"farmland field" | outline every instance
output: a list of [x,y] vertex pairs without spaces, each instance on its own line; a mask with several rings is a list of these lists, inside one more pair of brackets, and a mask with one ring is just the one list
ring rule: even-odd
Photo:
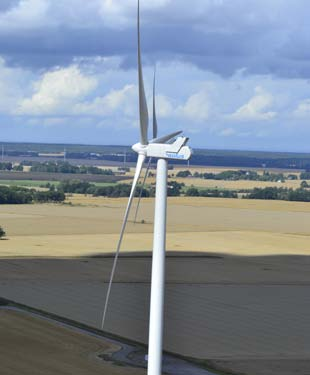
[[33,188],[37,188],[48,183],[52,183],[53,184],[58,185],[58,181],[42,180],[0,180],[0,185],[13,186],[20,186]]
[[[299,179],[300,172],[276,169],[269,169],[268,173],[282,173],[286,177],[290,174],[295,175],[299,178],[297,180],[285,180],[284,182],[272,181],[239,180],[236,181],[232,180],[225,180],[207,179],[191,177],[184,178],[176,177],[177,172],[189,170],[193,175],[195,172],[202,173],[210,173],[217,174],[226,171],[237,171],[241,168],[213,167],[195,167],[179,166],[169,171],[169,181],[174,180],[180,183],[184,183],[187,186],[194,186],[199,188],[214,189],[216,188],[222,190],[248,190],[256,188],[274,187],[283,188],[289,188],[296,189],[300,187],[301,180]],[[155,177],[149,177],[145,180],[147,184],[155,184]],[[256,171],[260,176],[265,170],[257,168],[248,168],[246,169]],[[134,170],[133,168],[127,176],[133,176]],[[155,169],[151,169],[151,173],[155,173]]]
[[[188,251],[189,247],[194,251],[203,251],[250,255],[281,254],[291,253],[292,247],[300,254],[308,254],[310,229],[308,224],[310,217],[310,204],[301,202],[263,201],[209,198],[176,197],[169,198],[168,221],[168,250]],[[24,256],[39,255],[76,256],[113,251],[116,243],[127,198],[114,199],[110,198],[98,198],[80,195],[75,195],[68,200],[74,205],[39,205],[1,206],[0,221],[11,240],[0,242],[0,249],[2,256]],[[143,199],[137,223],[129,222],[124,242],[124,251],[151,249],[153,224],[153,199]],[[145,224],[140,224],[143,218]],[[138,235],[139,241],[135,241]]]
[[[208,364],[228,370],[251,375],[290,375],[309,368],[310,358],[308,349],[310,345],[309,317],[310,253],[310,204],[297,202],[240,200],[234,199],[169,197],[167,249],[167,272],[165,330],[165,350],[202,360],[207,360]],[[8,233],[8,240],[0,241],[0,296],[94,326],[99,327],[106,288],[126,199],[95,198],[90,196],[73,195],[70,199],[72,205],[43,205],[1,206],[0,223]],[[106,330],[120,336],[143,342],[147,342],[149,290],[154,199],[143,199],[138,223],[129,222],[113,289]]]

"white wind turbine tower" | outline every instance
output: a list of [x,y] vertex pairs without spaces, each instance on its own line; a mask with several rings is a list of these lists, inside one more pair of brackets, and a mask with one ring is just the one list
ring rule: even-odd
[[140,141],[131,147],[138,155],[136,168],[131,190],[122,225],[113,265],[106,297],[102,320],[102,329],[104,325],[112,284],[120,249],[132,202],[135,195],[137,184],[146,158],[157,158],[157,164],[156,189],[152,266],[151,291],[150,312],[148,358],[148,375],[161,375],[162,365],[163,322],[164,308],[165,264],[166,232],[167,185],[167,180],[168,160],[189,160],[192,153],[191,149],[187,146],[188,138],[184,137],[176,137],[181,133],[180,131],[161,137],[157,138],[157,128],[155,104],[155,94],[153,100],[153,139],[148,141],[148,110],[144,87],[141,59],[140,34],[140,5],[138,0],[138,15],[137,19],[138,39],[138,72],[139,94],[140,136]]

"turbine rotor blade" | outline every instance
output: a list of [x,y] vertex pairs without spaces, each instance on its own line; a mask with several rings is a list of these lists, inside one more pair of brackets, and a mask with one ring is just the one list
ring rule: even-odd
[[154,71],[153,89],[153,139],[157,138],[158,128],[157,124],[156,111],[156,100],[155,96],[156,86],[156,65]]
[[[156,86],[156,67],[155,65],[154,71],[153,90],[153,139],[157,138],[158,128],[156,114],[156,100],[155,96]],[[147,167],[143,181],[141,188],[137,205],[134,218],[134,223],[136,223],[138,213],[141,201],[144,186],[145,186],[146,179],[149,171],[152,158],[150,158]]]
[[145,187],[146,178],[147,178],[151,163],[152,159],[151,157],[148,162],[147,168],[145,174],[142,184],[141,188],[137,205],[134,218],[134,223],[136,223],[137,216],[139,209],[142,196],[144,185]]
[[141,57],[141,52],[140,29],[140,1],[138,0],[138,22],[137,26],[138,32],[138,75],[139,97],[139,105],[140,127],[140,142],[143,146],[148,144],[148,123],[149,121],[147,103],[145,93],[143,77]]
[[105,302],[102,320],[101,328],[103,329],[106,317],[111,289],[115,272],[118,259],[121,245],[128,218],[130,210],[135,193],[137,185],[142,169],[146,156],[141,154],[139,154],[138,158],[134,177],[130,194],[125,213],[122,225],[119,239],[114,259],[111,273],[107,292]]
[[151,140],[150,143],[165,143],[174,138],[182,133],[182,131],[178,131],[173,133],[172,133],[165,136],[164,136],[157,138]]

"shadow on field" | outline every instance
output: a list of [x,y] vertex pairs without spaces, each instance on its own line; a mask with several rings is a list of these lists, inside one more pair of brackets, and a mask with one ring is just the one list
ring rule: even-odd
[[[237,256],[191,252],[168,252],[166,262],[165,327],[165,350],[190,357],[204,359],[231,360],[293,358],[309,359],[310,335],[309,313],[310,309],[309,289],[310,283],[310,256]],[[112,253],[84,258],[44,259],[0,259],[0,296],[21,303],[99,328],[106,290],[114,257]],[[147,343],[151,262],[151,252],[127,252],[120,255],[112,292],[105,330],[116,335],[140,342]]]

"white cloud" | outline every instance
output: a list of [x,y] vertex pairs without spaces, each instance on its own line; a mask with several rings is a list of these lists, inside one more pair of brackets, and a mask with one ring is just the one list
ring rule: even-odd
[[174,109],[171,101],[167,96],[163,95],[157,95],[156,98],[156,112],[158,117],[161,118],[166,118],[172,116],[174,112]]
[[[137,2],[130,0],[99,0],[99,12],[105,25],[114,28],[125,27],[131,24],[136,23],[136,12]],[[141,3],[141,7],[143,10],[147,10],[159,8],[169,4],[172,0],[150,0],[146,2],[143,2],[143,7]]]
[[34,85],[35,92],[31,98],[26,98],[22,100],[18,109],[18,114],[35,115],[53,115],[59,113],[69,113],[73,105],[95,89],[97,85],[97,80],[93,77],[87,76],[82,73],[77,66],[69,66],[71,67],[59,69],[45,73]]
[[11,8],[7,11],[0,14],[0,29],[8,30],[13,29],[28,29],[38,27],[46,26],[50,23],[51,17],[48,17],[48,13],[49,5],[46,0],[21,0],[15,7]]
[[97,97],[91,101],[76,104],[74,108],[74,113],[79,114],[86,114],[100,116],[110,116],[117,113],[121,113],[126,115],[132,117],[136,115],[137,100],[137,87],[134,85],[125,85],[122,89],[118,90],[112,90],[106,95],[101,97]]
[[274,102],[274,97],[269,93],[259,86],[255,87],[255,95],[245,104],[238,109],[229,117],[237,120],[246,120],[261,121],[270,120],[274,118],[277,114],[277,113],[273,111],[268,111]]
[[236,133],[235,129],[231,128],[224,128],[226,129],[222,129],[219,133],[220,136],[228,137],[236,134]]
[[18,101],[23,96],[23,92],[25,80],[29,75],[29,73],[19,68],[11,68],[7,66],[5,61],[0,55],[0,112],[8,114],[15,111]]
[[310,99],[304,99],[299,103],[297,107],[293,113],[295,116],[300,117],[309,117],[310,115]]
[[194,121],[195,122],[203,122],[208,120],[210,116],[210,111],[209,98],[206,90],[202,90],[190,96],[184,105],[179,106],[176,110],[177,115]]

